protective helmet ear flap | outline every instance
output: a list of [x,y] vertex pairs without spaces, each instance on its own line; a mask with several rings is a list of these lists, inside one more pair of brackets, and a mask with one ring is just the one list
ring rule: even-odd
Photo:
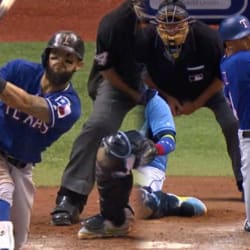
[[78,35],[71,31],[60,31],[56,33],[55,33],[48,42],[48,43],[41,56],[42,62],[45,68],[46,66],[50,49],[55,48],[59,48],[74,54],[78,57],[79,60],[83,60],[85,51],[84,43],[83,41]]
[[46,67],[49,54],[49,50],[48,52],[49,49],[48,48],[44,49],[44,50],[41,55],[41,61],[43,66]]

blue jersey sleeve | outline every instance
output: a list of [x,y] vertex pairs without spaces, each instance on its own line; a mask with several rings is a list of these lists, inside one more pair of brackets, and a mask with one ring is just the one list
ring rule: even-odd
[[221,62],[221,71],[222,77],[224,84],[224,94],[230,101],[231,106],[235,115],[237,119],[239,119],[241,129],[250,129],[250,111],[249,113],[250,105],[250,73],[249,75],[250,69],[250,51],[240,51],[232,55],[224,58]]
[[51,117],[50,121],[50,126],[53,127],[60,128],[61,131],[66,131],[70,129],[75,122],[80,117],[81,113],[81,108],[80,101],[77,95],[72,95],[69,93],[65,93],[65,94],[61,92],[59,95],[53,95],[49,97],[46,98],[50,111]]
[[[148,130],[151,132],[155,142],[159,142],[160,138],[166,134],[170,134],[174,136],[176,132],[174,121],[171,111],[166,101],[161,98],[157,93],[147,104],[145,108],[145,116],[144,131]],[[168,138],[167,141],[163,138],[163,143],[169,144],[163,146],[162,150],[159,150],[159,147],[156,146],[159,154],[149,165],[153,167],[157,168],[165,172],[167,167],[168,154],[175,149],[175,143],[174,138]]]
[[170,109],[168,105],[165,100],[164,100],[157,94],[149,101],[145,108],[145,116],[148,128],[150,128],[151,131],[153,136],[155,136],[159,133],[166,131],[171,131],[174,135],[176,132],[175,125],[173,117]]
[[71,84],[66,88],[61,91],[44,94],[41,90],[41,78],[44,73],[44,67],[40,64],[18,59],[6,64],[0,69],[0,76],[18,86],[31,94],[45,98],[48,104],[50,115],[50,122],[49,124],[37,118],[22,112],[17,109],[9,107],[0,101],[0,122],[2,134],[0,132],[0,149],[6,152],[14,158],[26,162],[36,163],[41,161],[41,153],[67,131],[71,128],[81,115],[81,103],[78,95]]
[[0,68],[0,77],[25,90],[29,93],[32,94],[37,94],[38,90],[40,87],[40,82],[43,72],[44,74],[44,69],[41,64],[31,62],[21,59],[17,59],[7,63]]

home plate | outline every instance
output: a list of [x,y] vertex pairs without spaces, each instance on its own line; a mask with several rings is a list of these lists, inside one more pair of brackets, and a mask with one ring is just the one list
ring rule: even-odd
[[189,248],[193,245],[191,244],[179,243],[175,242],[159,241],[143,241],[138,244],[139,249],[182,249]]

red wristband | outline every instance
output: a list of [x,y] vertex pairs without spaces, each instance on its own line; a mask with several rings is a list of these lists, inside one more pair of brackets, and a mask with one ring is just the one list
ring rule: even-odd
[[158,155],[164,155],[165,153],[164,147],[160,144],[156,143],[158,144],[155,144],[156,150],[157,148]]

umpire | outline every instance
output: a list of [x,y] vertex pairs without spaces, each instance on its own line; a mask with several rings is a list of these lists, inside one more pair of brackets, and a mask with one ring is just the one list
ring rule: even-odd
[[141,90],[143,85],[140,79],[140,66],[135,62],[134,39],[137,31],[144,22],[150,18],[153,11],[149,0],[126,0],[116,9],[104,16],[101,21],[98,30],[96,45],[96,53],[92,69],[88,80],[89,94],[93,101],[93,110],[87,122],[85,123],[81,132],[74,142],[69,161],[62,176],[61,186],[58,192],[55,210],[51,213],[53,225],[69,225],[79,221],[79,214],[81,213],[95,182],[95,163],[97,150],[102,138],[117,131],[120,127],[125,116],[135,105],[141,103]]
[[173,115],[188,115],[203,107],[207,107],[214,113],[215,117],[221,128],[226,140],[227,148],[231,160],[236,181],[239,191],[242,191],[241,158],[237,133],[238,123],[224,97],[222,89],[222,82],[220,78],[220,60],[223,55],[223,45],[216,32],[200,21],[191,19],[182,1],[164,0],[159,7],[156,17],[156,23],[155,27],[146,28],[138,38],[138,47],[137,49],[139,60],[145,64],[148,72],[147,83],[153,88],[157,88],[161,95],[168,101]]

